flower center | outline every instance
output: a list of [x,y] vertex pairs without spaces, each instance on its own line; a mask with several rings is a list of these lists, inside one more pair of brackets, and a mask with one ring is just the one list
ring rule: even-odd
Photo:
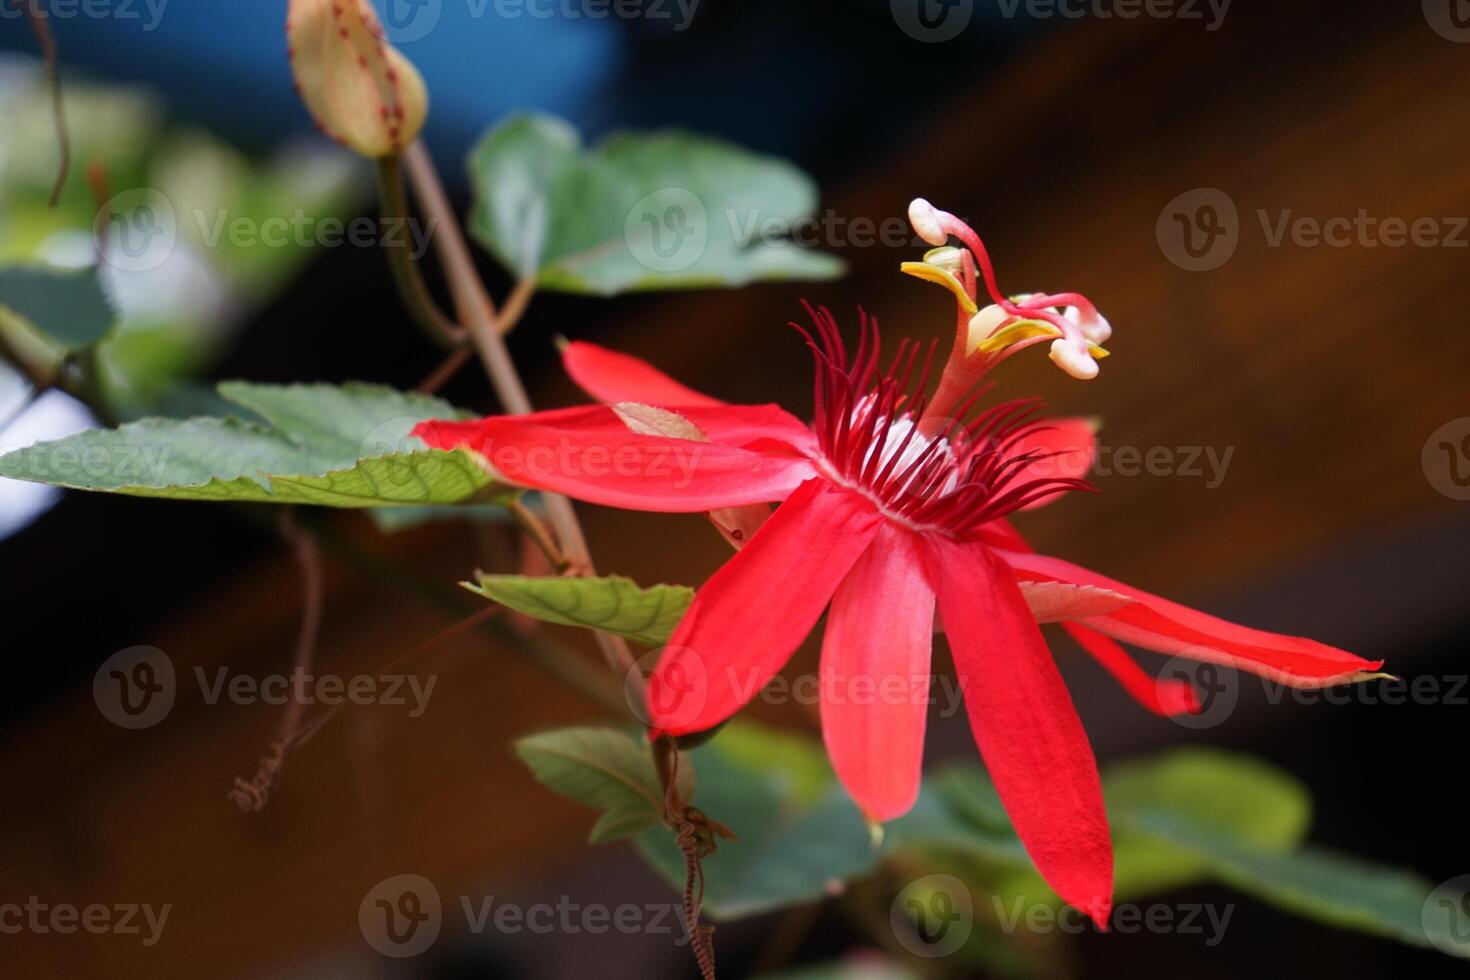
[[932,345],[919,366],[920,346],[904,341],[887,372],[880,374],[877,324],[864,315],[858,350],[850,359],[831,312],[809,308],[816,335],[803,330],[815,358],[815,427],[828,477],[870,498],[886,516],[910,527],[961,534],[1038,500],[1071,489],[1092,489],[1083,480],[1038,476],[1027,469],[1055,454],[1025,448],[1026,437],[1043,427],[1033,420],[1041,406],[1038,400],[1011,401],[984,410],[965,421],[981,392],[972,393],[953,418],[926,416],[926,390],[934,353]]

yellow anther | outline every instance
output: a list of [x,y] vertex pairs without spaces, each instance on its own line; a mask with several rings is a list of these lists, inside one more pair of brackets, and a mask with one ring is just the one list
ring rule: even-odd
[[923,280],[937,284],[949,290],[956,298],[965,312],[972,315],[977,312],[978,308],[958,279],[951,273],[940,267],[924,262],[903,262],[900,267],[902,272]]
[[[1031,319],[1018,319],[999,329],[977,338],[977,326],[982,326],[972,320],[970,336],[972,347],[972,353],[994,353],[1022,341],[1044,336],[1049,337],[1060,337],[1062,332],[1052,324],[1043,321]],[[999,307],[987,307],[987,310],[999,310]]]

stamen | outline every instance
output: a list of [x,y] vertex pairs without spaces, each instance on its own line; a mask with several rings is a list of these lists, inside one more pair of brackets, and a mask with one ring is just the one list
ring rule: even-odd
[[850,359],[831,312],[808,306],[812,330],[793,324],[814,354],[815,422],[819,448],[831,478],[867,496],[890,517],[915,525],[959,535],[1041,497],[1087,486],[1082,480],[1023,476],[1030,467],[1056,454],[1039,450],[1019,451],[1025,439],[1045,427],[1034,420],[1042,405],[1035,399],[1012,401],[985,409],[967,422],[966,418],[990,386],[977,384],[959,398],[960,410],[950,417],[931,416],[926,394],[937,344],[930,343],[917,376],[919,345],[903,342],[886,373],[879,373],[880,338],[876,321],[863,315],[858,347]]

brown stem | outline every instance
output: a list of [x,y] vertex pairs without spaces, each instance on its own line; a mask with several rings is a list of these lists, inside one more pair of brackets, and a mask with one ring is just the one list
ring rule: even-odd
[[249,781],[237,778],[229,796],[243,812],[259,812],[268,802],[271,790],[288,753],[301,732],[301,722],[307,703],[305,688],[318,642],[324,589],[319,550],[315,536],[296,525],[293,506],[281,510],[279,525],[281,535],[291,545],[302,574],[303,586],[303,611],[293,661],[291,699],[278,725],[277,736],[268,755],[262,758],[255,777]]
[[[420,207],[429,215],[437,232],[434,238],[456,306],[504,409],[511,414],[529,414],[533,407],[502,337],[505,327],[497,324],[494,304],[481,281],[430,156],[420,142],[415,142],[404,155]],[[703,980],[716,980],[711,928],[699,925],[703,886],[702,858],[714,850],[714,836],[730,834],[727,829],[707,818],[680,799],[677,784],[678,753],[670,738],[664,736],[654,740],[651,750],[666,796],[666,818],[674,831],[686,864],[685,917],[691,943]],[[560,552],[581,574],[596,574],[585,537],[569,498],[547,492],[542,498],[560,543]],[[596,639],[610,666],[624,679],[626,696],[641,701],[644,696],[644,679],[623,637],[595,630]],[[504,318],[518,318],[533,288],[522,281],[508,299]]]
[[65,118],[62,87],[59,69],[59,52],[48,22],[49,15],[38,7],[36,3],[23,0],[15,0],[14,6],[22,8],[41,50],[45,76],[50,87],[59,152],[58,170],[49,200],[50,206],[55,207],[59,202],[70,168],[70,143]]
[[[376,671],[375,676],[380,679],[390,672],[395,671],[446,642],[492,619],[503,611],[503,607],[488,605],[479,611],[451,625],[410,650],[395,657]],[[307,724],[294,728],[280,744],[284,753],[302,746],[347,706],[353,702],[343,700]]]
[[417,386],[417,391],[422,394],[434,394],[446,384],[474,355],[473,349],[467,345],[452,351],[437,368]]
[[[430,217],[436,230],[434,238],[456,306],[468,328],[470,336],[504,409],[511,414],[528,414],[534,409],[507,349],[501,330],[497,325],[493,303],[480,280],[469,251],[431,158],[421,143],[416,141],[405,153],[405,162],[421,207]],[[594,570],[584,535],[570,501],[562,495],[546,493],[544,497],[547,514],[559,540],[561,552],[573,566],[591,575]],[[610,665],[633,683],[641,687],[641,676],[626,642],[618,635],[596,631],[597,640]],[[513,299],[523,291],[528,299],[530,287],[518,287]],[[519,307],[523,310],[525,299],[519,300]],[[512,312],[514,303],[508,303],[508,312]]]
[[[407,246],[406,235],[402,241],[382,241],[382,247],[387,256],[393,280],[405,307],[418,325],[436,342],[447,349],[462,347],[467,339],[466,332],[438,308]],[[402,161],[399,156],[391,155],[377,159],[377,171],[381,212],[384,227],[399,226],[407,220],[408,208],[403,179]]]
[[565,573],[571,565],[544,524],[525,504],[523,500],[516,498],[506,505],[517,523],[541,551],[558,574]]

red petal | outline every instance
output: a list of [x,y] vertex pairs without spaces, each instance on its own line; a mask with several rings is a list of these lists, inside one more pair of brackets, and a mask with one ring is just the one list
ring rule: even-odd
[[1197,713],[1200,709],[1195,689],[1188,681],[1155,678],[1146,673],[1116,641],[1077,623],[1064,623],[1063,627],[1073,639],[1117,680],[1127,693],[1145,707],[1157,714],[1168,717]]
[[1039,630],[1004,565],[984,546],[925,536],[925,555],[964,694],[974,737],[1018,835],[1042,875],[1063,899],[1087,912],[1104,928],[1111,906],[1113,858],[1097,767],[1088,739]]
[[[670,512],[696,512],[783,499],[802,482],[816,474],[810,463],[796,455],[766,455],[721,444],[636,434],[627,430],[610,409],[597,406],[529,416],[496,416],[472,422],[423,422],[413,432],[433,448],[468,448],[480,454],[495,473],[514,484],[562,493],[581,500],[628,509]],[[616,428],[604,423],[608,417],[617,422]],[[556,424],[539,424],[538,420],[550,419]]]
[[563,363],[574,382],[595,400],[603,402],[633,401],[662,407],[715,406],[723,404],[720,400],[693,390],[672,379],[643,360],[586,342],[570,342],[563,351]]
[[[1035,451],[1049,454],[1020,469],[995,492],[997,496],[1005,493],[1007,489],[1036,479],[1081,479],[1087,476],[1093,464],[1096,449],[1095,428],[1090,420],[1083,418],[1057,418],[1046,420],[1043,426],[1029,432],[1019,440],[1012,451],[1016,456]],[[1043,506],[1058,498],[1059,494],[1046,497],[1022,508],[1028,510]]]
[[712,576],[699,591],[649,680],[648,701],[653,727],[674,734],[702,731],[721,723],[752,698],[776,674],[814,626],[836,588],[876,534],[881,518],[865,498],[813,479],[796,490],[746,546]]
[[[709,441],[737,447],[750,447],[757,451],[789,454],[794,450],[807,453],[817,453],[817,439],[810,427],[774,404],[748,406],[724,405],[713,407],[681,407],[673,411],[678,421],[687,422]],[[585,431],[615,433],[633,430],[608,404],[557,409],[515,416],[497,416],[491,418],[512,418],[519,422]],[[451,438],[446,433],[454,433],[461,443],[473,441],[481,420],[434,422],[440,441]],[[687,438],[675,432],[665,432],[670,437]],[[648,403],[634,403],[633,408]],[[428,437],[416,431],[427,442]],[[643,434],[659,434],[645,430]]]
[[833,598],[823,642],[820,673],[822,731],[836,774],[870,821],[885,822],[911,810],[919,791],[929,684],[935,599],[911,533],[885,521],[868,549],[848,573]]
[[[817,437],[810,427],[777,405],[723,405],[716,407],[676,407],[677,413],[699,427],[711,441],[728,445],[753,448],[758,451],[788,451],[792,449],[809,454],[818,453]],[[784,444],[780,447],[763,445],[772,441]]]
[[1243,627],[1170,601],[1050,556],[997,550],[1018,580],[1051,580],[1112,590],[1135,601],[1111,613],[1081,619],[1085,625],[1114,638],[1162,653],[1183,655],[1249,670],[1285,683],[1317,685],[1338,680],[1351,680],[1357,673],[1376,670],[1383,661],[1371,661],[1313,640]]

